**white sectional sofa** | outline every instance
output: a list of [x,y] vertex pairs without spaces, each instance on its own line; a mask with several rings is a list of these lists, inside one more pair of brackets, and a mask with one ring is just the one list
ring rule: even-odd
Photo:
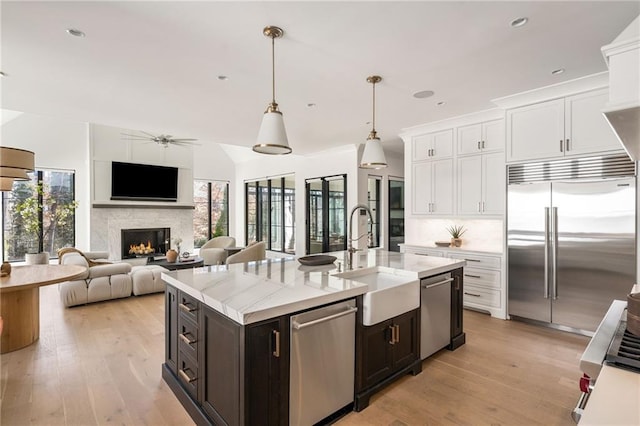
[[[81,254],[77,252],[64,253],[60,260],[60,264],[70,264],[83,266],[87,268],[85,276],[76,280],[59,283],[59,290],[62,303],[66,307],[113,299],[164,291],[165,287],[161,279],[161,273],[169,270],[157,265],[132,266],[128,263],[112,263],[107,260],[108,252],[85,252]],[[91,267],[89,261],[93,262]]]

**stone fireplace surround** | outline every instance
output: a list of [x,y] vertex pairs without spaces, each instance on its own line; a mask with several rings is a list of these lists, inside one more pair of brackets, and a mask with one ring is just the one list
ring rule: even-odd
[[193,209],[168,208],[149,206],[139,207],[117,206],[113,205],[108,207],[91,208],[91,233],[90,238],[91,250],[108,251],[110,260],[122,260],[122,247],[121,230],[126,229],[157,228],[170,228],[171,246],[175,247],[174,238],[182,238],[181,251],[193,252]]

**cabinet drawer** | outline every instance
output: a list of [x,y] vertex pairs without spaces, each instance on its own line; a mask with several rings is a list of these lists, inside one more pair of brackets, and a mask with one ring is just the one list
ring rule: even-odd
[[496,256],[488,256],[473,254],[454,253],[450,253],[448,257],[456,259],[462,259],[467,261],[466,267],[472,268],[476,268],[501,269],[501,258]]
[[427,248],[417,247],[405,246],[404,249],[404,253],[415,254],[426,256],[433,256],[442,257],[444,256],[444,252],[431,249]]
[[198,313],[200,305],[198,301],[194,298],[183,292],[179,292],[178,308],[179,308],[180,317],[188,318],[198,325]]
[[500,308],[501,304],[500,298],[501,292],[497,290],[490,289],[464,284],[464,293],[463,300],[464,304],[481,305],[489,307]]
[[501,287],[501,274],[499,271],[482,269],[469,267],[464,267],[464,285],[476,285],[486,287],[490,287],[498,289],[502,288]]
[[179,351],[178,373],[177,375],[182,385],[193,398],[197,400],[198,398],[198,366],[195,360],[188,356],[183,351]]
[[178,330],[178,344],[179,350],[189,355],[195,360],[197,360],[198,348],[198,328],[192,321],[184,319],[184,315],[181,315],[179,319]]

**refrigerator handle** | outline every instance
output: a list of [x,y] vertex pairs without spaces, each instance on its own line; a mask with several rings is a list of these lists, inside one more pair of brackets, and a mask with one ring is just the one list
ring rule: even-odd
[[543,295],[545,299],[549,298],[549,241],[550,237],[549,228],[549,224],[550,216],[549,207],[545,207],[545,220],[544,243],[544,293]]
[[552,271],[552,286],[553,292],[552,299],[555,300],[558,298],[557,280],[557,262],[558,230],[558,208],[553,206],[552,211]]

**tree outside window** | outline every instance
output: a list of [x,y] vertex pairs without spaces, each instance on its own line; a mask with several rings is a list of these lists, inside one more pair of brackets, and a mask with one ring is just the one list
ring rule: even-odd
[[194,242],[194,247],[199,248],[212,238],[229,234],[228,211],[228,200],[229,184],[226,182],[214,181],[194,180],[194,218],[193,222]]
[[3,255],[5,260],[12,261],[23,261],[26,253],[47,252],[55,259],[58,249],[75,245],[75,209],[77,205],[75,197],[74,172],[66,171],[36,170],[31,180],[25,181],[15,181],[11,192],[5,192],[2,197],[3,225]]

